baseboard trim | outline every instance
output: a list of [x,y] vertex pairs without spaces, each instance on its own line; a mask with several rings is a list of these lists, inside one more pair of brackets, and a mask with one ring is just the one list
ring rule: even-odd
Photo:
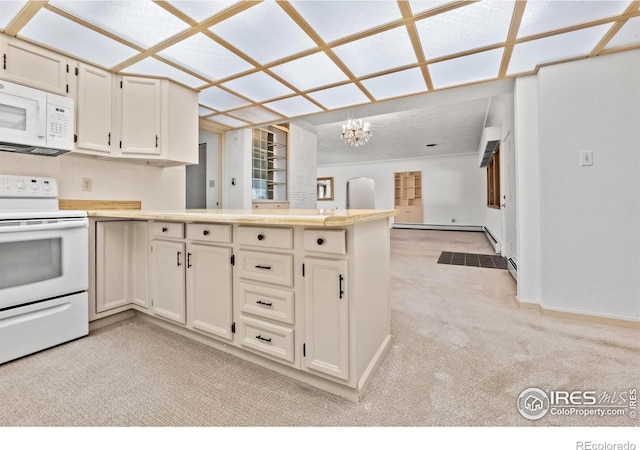
[[458,225],[445,225],[423,224],[401,223],[393,223],[393,229],[408,229],[431,230],[458,231],[471,231],[480,232],[484,231],[484,226]]
[[92,332],[113,324],[135,317],[136,311],[132,309],[127,309],[127,310],[120,312],[98,319],[89,322],[89,331]]
[[538,304],[534,303],[522,302],[516,299],[515,301],[518,306],[524,309],[539,311],[544,316],[580,321],[603,325],[619,327],[640,330],[640,321],[633,320],[592,315],[588,314],[572,312],[546,308]]

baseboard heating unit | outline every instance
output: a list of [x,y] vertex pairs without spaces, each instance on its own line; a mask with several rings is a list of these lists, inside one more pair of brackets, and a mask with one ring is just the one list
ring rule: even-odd
[[485,235],[493,247],[496,253],[500,253],[501,251],[501,245],[500,243],[486,227],[482,227],[483,231],[484,231]]
[[480,232],[484,231],[484,227],[480,226],[462,225],[434,225],[430,224],[410,223],[394,223],[393,226],[394,229],[407,229],[430,230],[457,231],[473,231]]

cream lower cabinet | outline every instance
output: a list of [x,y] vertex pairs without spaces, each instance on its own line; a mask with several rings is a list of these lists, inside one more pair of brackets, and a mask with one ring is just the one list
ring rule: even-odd
[[148,307],[148,283],[147,270],[148,266],[147,247],[147,221],[105,221],[96,223],[95,280],[95,313],[101,313],[133,303],[144,307]]
[[218,242],[227,243],[231,242],[231,229],[230,225],[208,224],[189,224],[169,222],[152,222],[150,227],[155,238],[152,242],[153,265],[152,263],[154,292],[153,301],[153,310],[155,315],[172,320],[194,330],[230,340],[233,338],[232,329],[233,320],[232,299],[232,247],[214,245]]
[[192,328],[229,340],[233,338],[232,329],[233,318],[232,307],[232,268],[231,263],[232,249],[228,248],[202,244],[189,244],[187,251],[187,297],[188,323]]
[[155,314],[182,324],[186,324],[185,289],[185,271],[184,267],[186,256],[184,242],[178,242],[154,239],[152,243],[153,291],[153,299],[152,306]]
[[304,262],[305,270],[304,282],[305,302],[305,334],[304,355],[305,367],[312,371],[317,371],[344,380],[349,380],[349,304],[347,284],[348,276],[348,262],[344,260],[336,260],[316,258],[305,258]]

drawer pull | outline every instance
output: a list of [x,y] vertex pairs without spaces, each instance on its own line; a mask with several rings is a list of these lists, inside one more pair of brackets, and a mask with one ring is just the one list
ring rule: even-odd
[[262,234],[258,234],[257,238],[260,242],[261,241],[266,237]]
[[259,301],[256,301],[256,303],[261,305],[268,306],[272,306],[272,302],[265,302],[261,300],[257,300]]
[[265,266],[259,265],[255,265],[255,268],[259,269],[270,270],[271,268],[271,266]]
[[204,236],[210,235],[208,234],[210,233],[209,230],[204,230],[203,233]]
[[265,338],[260,335],[258,335],[257,334],[256,339],[266,342],[271,342],[272,339],[270,338]]
[[163,233],[168,231],[168,228],[166,227],[162,227],[162,231]]
[[317,244],[319,245],[323,245],[324,241],[322,238],[318,238],[317,240]]

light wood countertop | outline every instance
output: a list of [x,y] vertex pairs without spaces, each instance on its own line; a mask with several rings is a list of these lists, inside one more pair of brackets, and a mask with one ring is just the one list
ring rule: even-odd
[[206,222],[281,225],[324,226],[331,227],[344,226],[362,222],[374,221],[391,217],[396,214],[396,210],[371,210],[320,209],[316,210],[306,209],[220,209],[158,210],[118,210],[88,210],[88,216],[92,217],[137,219],[142,220],[157,220],[195,222]]

